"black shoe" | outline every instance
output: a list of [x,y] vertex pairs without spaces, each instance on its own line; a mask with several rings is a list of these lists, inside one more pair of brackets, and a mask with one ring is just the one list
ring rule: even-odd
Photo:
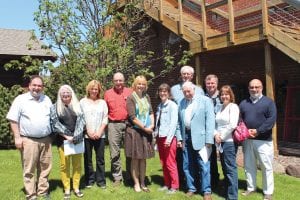
[[71,196],[71,193],[64,193],[64,200],[69,200]]

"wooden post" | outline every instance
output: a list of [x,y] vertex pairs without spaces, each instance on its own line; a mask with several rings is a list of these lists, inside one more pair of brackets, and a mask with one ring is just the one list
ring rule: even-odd
[[235,31],[234,22],[234,17],[233,8],[233,4],[232,0],[228,0],[228,4],[229,20],[229,31],[230,37],[230,41],[233,45],[235,42],[235,36],[234,29]]
[[179,14],[179,28],[178,26],[179,30],[178,31],[181,36],[183,33],[183,23],[182,8],[182,0],[178,0],[178,4]]
[[263,32],[264,36],[267,36],[269,32],[268,27],[268,13],[267,0],[261,0],[262,14],[262,18]]
[[201,6],[202,23],[202,40],[203,48],[207,49],[207,33],[206,30],[207,32],[206,24],[207,26],[206,21],[207,21],[206,18],[205,0],[200,0]]
[[159,18],[160,22],[163,22],[163,0],[159,0]]
[[202,84],[201,73],[200,71],[201,67],[200,58],[200,54],[196,54],[195,57],[195,64],[196,80],[196,85],[200,85]]
[[[267,42],[266,41],[264,45],[265,63],[266,81],[266,95],[274,101],[275,101],[275,93],[274,95],[275,88],[274,71],[272,63],[271,52],[270,44]],[[276,157],[278,155],[277,136],[277,124],[276,122],[272,130],[272,135],[274,146],[274,153]]]

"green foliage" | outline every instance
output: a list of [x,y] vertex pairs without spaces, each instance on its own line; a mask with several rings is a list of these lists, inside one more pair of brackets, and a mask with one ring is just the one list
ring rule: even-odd
[[3,87],[0,83],[0,108],[1,106],[0,113],[0,144],[5,145],[9,145],[13,144],[13,138],[10,129],[9,122],[6,118],[6,116],[13,100],[16,96],[24,92],[23,88],[18,85],[16,85],[9,89],[5,87]]

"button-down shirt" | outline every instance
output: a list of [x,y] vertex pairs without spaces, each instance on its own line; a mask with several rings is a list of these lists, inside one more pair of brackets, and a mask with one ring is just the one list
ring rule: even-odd
[[110,89],[105,92],[104,96],[104,100],[106,101],[108,108],[108,116],[109,120],[116,121],[122,121],[127,119],[128,117],[128,113],[126,107],[126,100],[128,96],[132,93],[132,89],[124,87],[122,91],[119,93],[113,88]]
[[20,135],[28,137],[40,138],[45,137],[51,134],[50,117],[50,109],[52,105],[51,100],[47,96],[42,94],[38,101],[28,92],[16,97],[12,104],[8,113],[6,117],[7,119],[18,123],[20,132]]
[[191,100],[186,100],[185,118],[184,121],[186,129],[190,130],[191,126],[191,121],[193,109],[194,102],[193,99]]

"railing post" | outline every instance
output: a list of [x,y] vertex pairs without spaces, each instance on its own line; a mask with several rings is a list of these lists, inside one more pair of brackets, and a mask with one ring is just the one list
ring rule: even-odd
[[230,37],[230,41],[233,45],[235,42],[235,34],[234,30],[235,32],[234,21],[233,5],[233,4],[232,0],[228,0],[228,4],[229,20],[229,31]]
[[162,23],[163,19],[163,0],[159,0],[159,19]]
[[268,13],[267,0],[261,0],[262,14],[262,18],[263,32],[264,36],[267,36],[269,32],[268,21]]
[[205,0],[200,0],[201,6],[202,23],[202,40],[203,48],[207,49],[207,35],[206,30],[207,32],[206,24],[207,26],[206,21],[206,13],[205,4]]
[[179,14],[179,30],[178,31],[181,36],[183,33],[183,21],[182,17],[183,19],[182,14],[182,0],[178,0],[178,4]]

